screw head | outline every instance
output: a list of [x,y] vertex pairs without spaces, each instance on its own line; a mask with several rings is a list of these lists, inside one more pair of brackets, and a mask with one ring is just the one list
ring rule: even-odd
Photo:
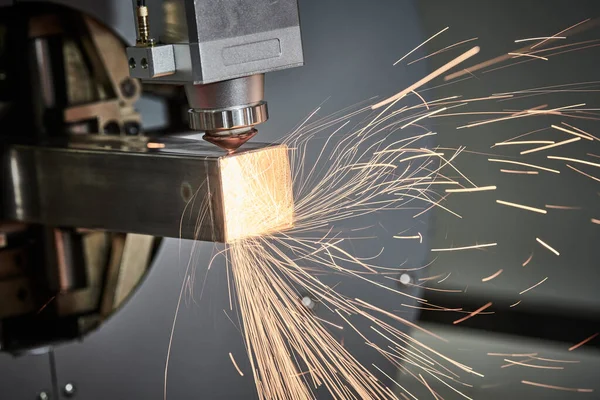
[[50,397],[47,392],[43,391],[39,393],[37,397],[38,399],[39,400],[49,400],[50,398]]
[[123,129],[126,135],[130,136],[134,136],[140,134],[141,128],[140,124],[136,122],[130,122],[125,122],[123,126]]
[[129,68],[131,69],[135,69],[136,67],[136,62],[134,58],[133,57],[129,59]]
[[141,61],[141,65],[142,69],[147,69],[148,67],[148,62],[146,58],[142,58]]
[[76,390],[74,384],[69,382],[70,383],[66,383],[63,390],[64,394],[66,397],[70,397],[74,396]]

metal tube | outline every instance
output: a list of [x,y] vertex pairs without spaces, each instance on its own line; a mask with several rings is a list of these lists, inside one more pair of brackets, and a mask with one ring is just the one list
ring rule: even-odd
[[[289,168],[285,146],[256,143],[248,144],[240,151],[232,155],[204,142],[182,139],[167,139],[149,142],[146,138],[112,138],[104,136],[75,137],[50,146],[10,145],[0,152],[0,160],[3,173],[0,190],[3,202],[0,218],[64,227],[76,227],[221,242],[228,241],[223,196],[237,196],[234,186],[229,185],[228,194],[223,192],[223,179],[244,183],[257,174],[254,170],[251,177],[245,177],[243,167],[233,177],[223,178],[221,161],[225,158],[242,158],[245,154],[256,153],[256,157],[277,165],[278,175],[271,177],[271,186],[285,194],[285,202],[291,201],[291,186],[289,182]],[[239,201],[252,201],[246,190]],[[284,149],[276,158],[270,149]],[[235,215],[229,215],[228,221],[235,224]],[[269,215],[270,210],[264,209],[265,215]],[[273,167],[265,163],[265,169]],[[261,196],[260,188],[255,192]]]

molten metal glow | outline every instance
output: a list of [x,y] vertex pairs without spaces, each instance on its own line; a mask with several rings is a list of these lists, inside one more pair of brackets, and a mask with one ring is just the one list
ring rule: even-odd
[[225,233],[226,243],[252,236],[265,234],[290,228],[293,224],[293,199],[287,146],[276,146],[258,151],[249,152],[220,159],[220,170],[222,182],[223,209],[225,224]]

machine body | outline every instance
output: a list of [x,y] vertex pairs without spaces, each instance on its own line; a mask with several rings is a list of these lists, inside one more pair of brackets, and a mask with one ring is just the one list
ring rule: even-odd
[[[267,104],[264,99],[264,73],[302,65],[303,57],[297,1],[293,0],[272,1],[164,0],[155,3],[134,1],[138,37],[135,46],[127,49],[131,76],[150,82],[184,85],[189,105],[189,122],[192,129],[206,132],[205,139],[231,152],[257,133],[254,126],[263,122],[268,118]],[[162,33],[154,32],[150,17],[154,12],[162,16]]]
[[[54,1],[0,1],[0,231],[0,298],[0,349],[15,354],[35,352],[81,337],[98,327],[123,304],[140,282],[150,265],[161,237],[224,242],[290,225],[293,205],[286,146],[250,143],[233,154],[228,154],[256,133],[254,126],[268,119],[264,93],[264,73],[303,64],[297,1],[195,1],[151,0],[147,2],[58,0]],[[143,90],[164,97],[169,113],[167,127],[155,132],[144,131],[136,104]],[[265,205],[251,196],[265,191],[249,174],[257,165],[267,170],[265,160],[275,160],[277,174],[252,172],[277,190],[285,212],[275,215],[267,206],[258,211],[241,203]],[[222,148],[197,139],[183,138],[193,134],[179,111],[189,114],[191,129],[205,131],[208,139]],[[245,210],[252,215],[270,215],[262,223],[237,217]],[[236,195],[242,190],[247,198]]]

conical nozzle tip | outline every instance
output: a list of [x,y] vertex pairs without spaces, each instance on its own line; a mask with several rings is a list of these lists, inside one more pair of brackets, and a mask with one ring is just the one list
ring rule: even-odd
[[204,134],[203,139],[231,153],[235,152],[242,145],[257,134],[257,129],[250,129],[252,130],[239,134],[226,135],[220,136],[218,135]]

